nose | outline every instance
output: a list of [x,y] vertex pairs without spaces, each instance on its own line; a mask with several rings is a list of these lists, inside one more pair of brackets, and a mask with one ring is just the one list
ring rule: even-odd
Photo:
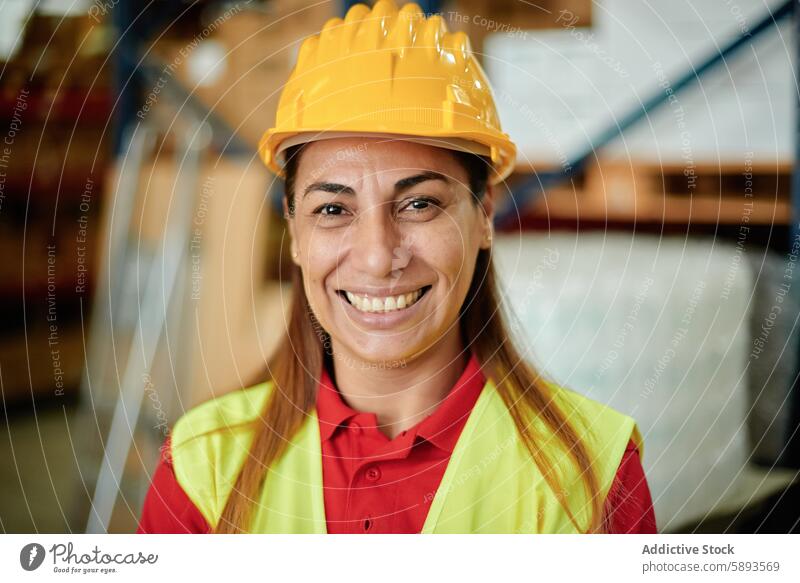
[[397,224],[393,219],[390,204],[377,204],[361,212],[353,227],[351,255],[357,269],[377,279],[389,277],[395,267],[393,261],[396,252],[399,248],[401,238]]

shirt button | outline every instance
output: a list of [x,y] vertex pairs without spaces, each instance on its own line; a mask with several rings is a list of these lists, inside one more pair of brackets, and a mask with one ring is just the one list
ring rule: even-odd
[[367,480],[374,482],[380,479],[381,475],[381,472],[379,468],[373,466],[373,467],[368,468],[365,474]]

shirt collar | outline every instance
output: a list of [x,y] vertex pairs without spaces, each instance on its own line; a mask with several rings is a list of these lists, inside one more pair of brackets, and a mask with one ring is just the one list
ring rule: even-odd
[[319,422],[320,436],[323,441],[330,439],[337,428],[359,412],[353,409],[346,404],[334,384],[328,372],[327,367],[323,365],[316,399],[316,406]]
[[[456,383],[431,414],[408,431],[416,431],[417,435],[445,451],[452,452],[459,437],[462,428],[486,382],[485,376],[474,353],[470,352],[470,357],[466,366]],[[332,380],[325,366],[323,366],[318,387],[316,404],[321,440],[329,440],[339,426],[345,423],[352,417],[362,413],[347,405]]]

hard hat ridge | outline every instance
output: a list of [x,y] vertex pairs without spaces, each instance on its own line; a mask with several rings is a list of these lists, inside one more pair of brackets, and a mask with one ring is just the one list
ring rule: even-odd
[[260,143],[259,152],[266,165],[280,175],[281,167],[277,159],[285,141],[293,143],[331,137],[337,133],[358,134],[389,134],[438,140],[445,148],[451,139],[461,144],[472,142],[484,148],[492,160],[494,171],[491,182],[499,182],[512,171],[516,153],[515,145],[501,129],[492,93],[485,73],[473,54],[468,37],[462,32],[451,33],[440,15],[426,16],[417,4],[409,3],[398,9],[392,0],[379,0],[372,9],[363,4],[351,6],[344,18],[329,18],[319,34],[305,39],[299,51],[297,62],[280,97],[275,126],[266,132]]

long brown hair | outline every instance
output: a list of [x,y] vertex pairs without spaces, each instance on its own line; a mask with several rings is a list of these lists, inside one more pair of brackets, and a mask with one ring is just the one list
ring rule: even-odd
[[[606,527],[597,477],[587,448],[553,398],[551,391],[534,367],[521,357],[507,331],[490,250],[481,249],[478,254],[472,282],[460,314],[461,334],[466,347],[473,351],[486,376],[492,378],[512,417],[523,442],[558,499],[579,531],[602,532]],[[275,387],[259,416],[251,423],[254,433],[250,449],[214,531],[218,533],[248,532],[253,512],[270,466],[279,457],[314,407],[319,374],[331,354],[330,338],[316,320],[306,297],[300,268],[293,263],[291,269],[292,302],[287,329],[275,352],[267,362],[267,370],[254,382],[273,381]],[[559,484],[554,464],[540,447],[554,434],[580,473],[590,503],[588,524],[581,526],[567,504],[563,485]],[[467,171],[474,202],[478,204],[485,194],[490,162],[486,157],[453,151]],[[294,190],[297,168],[303,144],[287,149],[285,196],[290,216],[294,211]],[[529,421],[538,416],[552,435],[537,435]]]

